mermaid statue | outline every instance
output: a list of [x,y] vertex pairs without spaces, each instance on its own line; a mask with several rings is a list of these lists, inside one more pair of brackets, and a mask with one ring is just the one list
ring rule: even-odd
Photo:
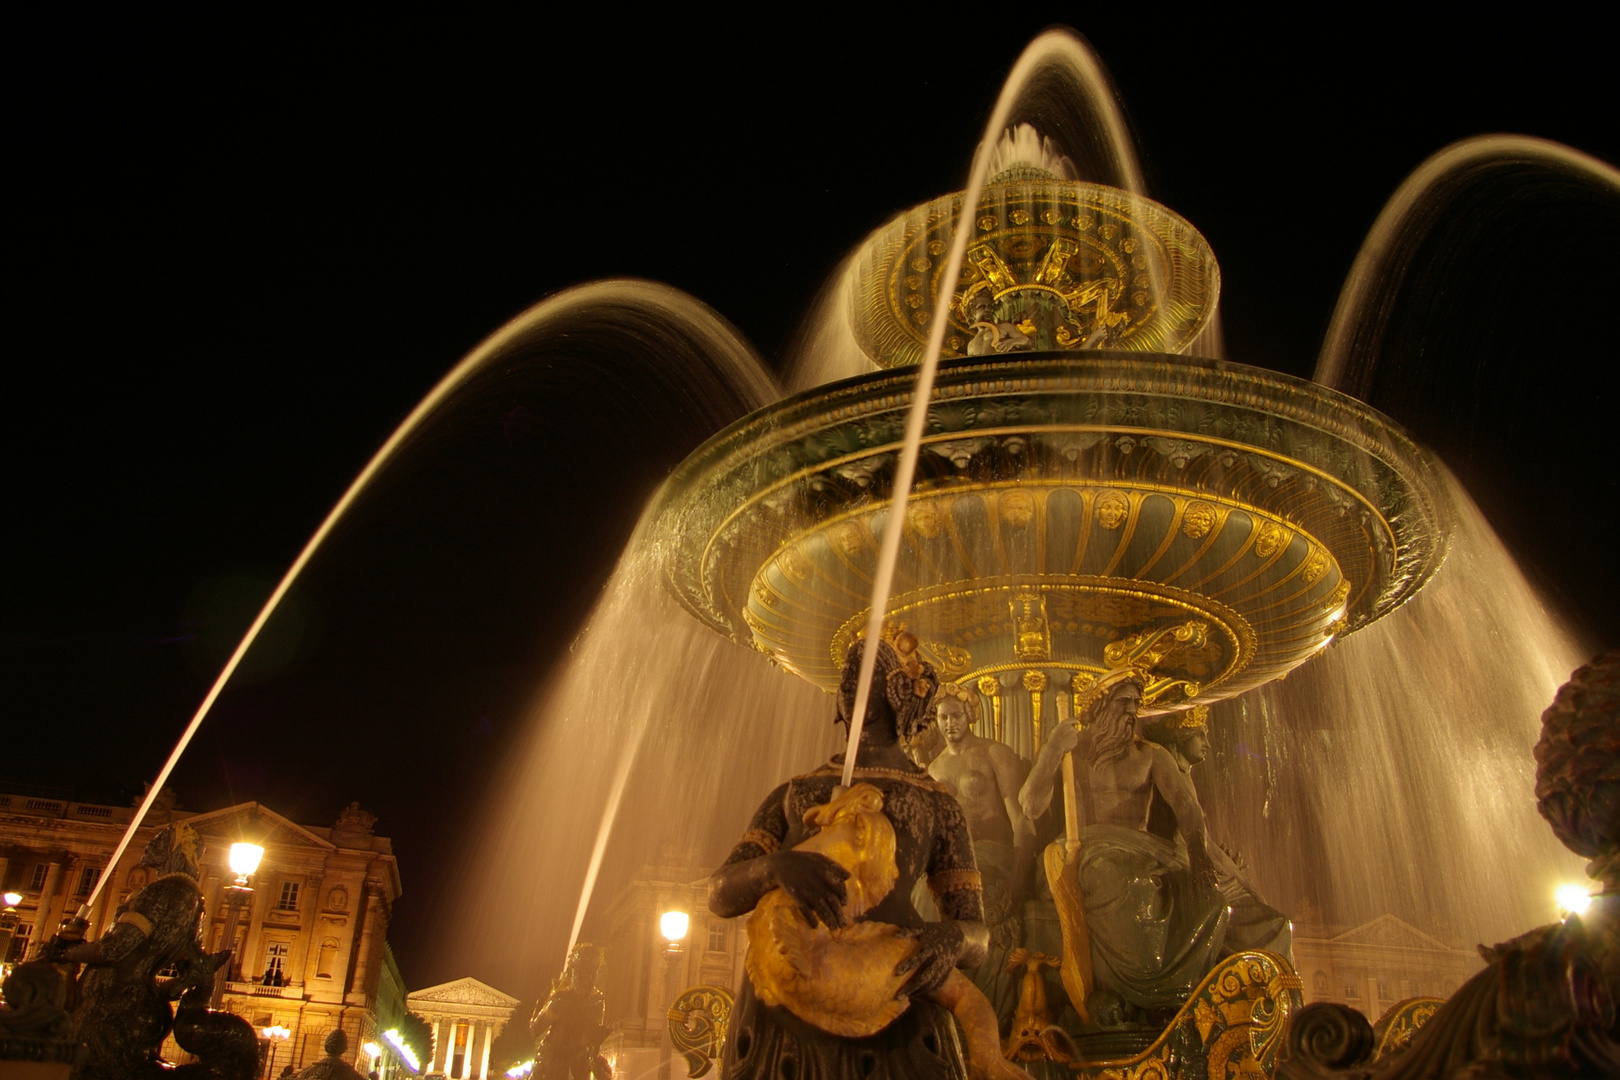
[[[741,839],[711,881],[710,910],[725,918],[748,914],[749,956],[723,1050],[723,1075],[734,1080],[1027,1080],[1027,1074],[1002,1058],[996,1014],[984,996],[958,968],[982,963],[988,946],[980,881],[963,812],[950,791],[913,763],[902,746],[931,721],[931,702],[938,683],[931,666],[917,657],[915,637],[903,633],[877,644],[878,656],[850,788],[840,786],[843,756],[779,786],[765,798]],[[847,654],[838,695],[839,722],[851,722],[864,644],[858,641]],[[912,888],[925,877],[941,916],[926,922],[911,904]],[[965,1035],[967,1061],[952,1015]]]

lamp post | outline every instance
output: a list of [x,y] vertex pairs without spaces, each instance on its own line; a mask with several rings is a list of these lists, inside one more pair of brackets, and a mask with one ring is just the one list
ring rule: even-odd
[[10,969],[9,955],[18,920],[16,908],[23,898],[21,894],[14,892],[5,892],[3,896],[4,908],[0,912],[0,977],[8,976]]
[[281,1025],[271,1025],[261,1029],[261,1034],[268,1044],[268,1051],[264,1077],[268,1080],[273,1076],[276,1055],[279,1044],[290,1038],[291,1030]]
[[[663,913],[660,918],[660,929],[662,936],[666,939],[665,954],[667,962],[665,1001],[672,1004],[677,994],[677,964],[684,950],[682,946],[690,928],[690,917],[685,911],[671,910]],[[665,1080],[673,1080],[673,1043],[666,1022],[662,1044],[662,1075]]]
[[217,973],[210,1008],[217,1010],[221,1007],[226,983],[240,958],[235,955],[235,934],[241,903],[253,891],[247,879],[256,872],[264,852],[263,846],[247,843],[236,843],[231,846],[228,859],[230,868],[236,876],[234,882],[227,889],[227,917],[224,941],[232,954]]

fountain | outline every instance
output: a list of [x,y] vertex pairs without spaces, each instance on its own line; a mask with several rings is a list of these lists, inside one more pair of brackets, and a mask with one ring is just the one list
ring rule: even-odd
[[[1033,757],[1085,692],[1124,662],[1154,654],[1145,700],[1156,711],[1213,704],[1215,738],[1239,729],[1261,749],[1267,814],[1277,765],[1310,705],[1288,697],[1339,653],[1354,654],[1317,685],[1354,686],[1382,656],[1358,634],[1327,658],[1306,664],[1353,631],[1398,622],[1447,587],[1441,562],[1492,543],[1443,470],[1378,412],[1326,387],[1217,359],[1219,272],[1193,226],[1141,195],[1127,146],[1113,157],[1115,188],[1075,181],[1038,138],[1015,129],[983,192],[928,202],[879,231],[848,267],[853,291],[834,307],[848,339],[822,357],[802,357],[793,379],[802,392],[736,422],[690,458],[650,510],[563,683],[549,694],[556,723],[537,727],[535,757],[556,755],[602,790],[570,793],[569,817],[549,814],[538,782],[529,820],[595,840],[556,862],[585,884],[571,924],[577,939],[606,860],[622,800],[650,775],[703,774],[672,794],[668,815],[623,849],[631,858],[674,837],[712,839],[735,831],[736,776],[777,777],[803,767],[826,740],[824,690],[869,615],[906,627],[938,671],[975,692],[997,740]],[[1234,828],[1259,801],[1241,776],[1216,778],[1211,818]],[[903,413],[914,398],[926,406],[917,484],[895,482],[905,447]],[[1532,614],[1536,696],[1569,650]],[[868,596],[881,544],[899,540],[898,592],[874,605]],[[908,366],[928,362],[924,328],[948,350],[931,391],[916,395]],[[604,751],[585,740],[595,714],[614,716],[621,742]],[[668,669],[637,671],[632,688],[626,662],[656,650]],[[493,345],[456,370],[445,393],[502,349]],[[958,289],[946,251],[957,236],[968,250]],[[764,655],[801,681],[784,680],[721,636]],[[1507,576],[1505,605],[1525,605],[1510,567],[1491,566]],[[544,320],[532,319],[502,337],[518,344]],[[673,701],[706,723],[663,716]],[[763,738],[726,740],[746,720]],[[737,396],[757,405],[771,394],[757,385]],[[897,489],[914,503],[899,513],[886,504]],[[1273,1053],[1286,1006],[1263,1041]],[[499,933],[524,941],[532,930],[505,924]],[[851,370],[861,355],[885,370]],[[508,853],[528,850],[508,833]]]
[[[1180,355],[1208,326],[1219,291],[1214,257],[1192,225],[1144,197],[1066,179],[1038,136],[1022,128],[998,147],[999,169],[979,199],[946,196],[904,213],[874,234],[853,262],[850,326],[879,371],[804,392],[741,420],[699,449],[673,477],[649,514],[667,585],[696,618],[819,687],[836,687],[843,654],[879,620],[909,632],[941,677],[979,694],[995,740],[1034,758],[1054,725],[1116,668],[1144,663],[1143,704],[1155,711],[1221,702],[1282,677],[1343,635],[1370,624],[1413,597],[1444,560],[1450,513],[1440,472],[1398,427],[1356,402],[1317,385],[1230,363]],[[905,480],[906,423],[917,393],[907,367],[922,360],[929,333],[948,350],[927,402],[916,482]],[[1286,1018],[1288,965],[1266,957],[1274,1011]],[[1174,1020],[1137,1060],[1171,1061]],[[944,256],[954,236],[968,257],[956,288]],[[1089,1016],[1084,992],[1067,988],[1077,1018]],[[889,568],[879,553],[886,540],[899,559]]]
[[[825,698],[845,649],[878,614],[918,635],[922,653],[944,676],[966,684],[995,739],[1032,757],[1084,691],[1120,658],[1182,632],[1193,646],[1165,661],[1147,696],[1158,711],[1208,704],[1219,772],[1199,778],[1212,829],[1258,857],[1253,874],[1282,907],[1329,903],[1343,921],[1388,910],[1427,915],[1454,936],[1491,941],[1537,917],[1544,882],[1573,868],[1532,824],[1523,757],[1534,715],[1579,656],[1449,474],[1379,413],[1324,386],[1218,360],[1218,268],[1193,225],[1140,195],[1126,146],[1100,166],[1113,187],[1079,183],[1049,143],[1013,128],[983,196],[938,198],[894,219],[853,255],[821,299],[816,325],[788,370],[794,395],[737,422],[691,456],[655,501],[563,679],[540,704],[533,744],[509,775],[522,794],[502,806],[509,821],[475,891],[511,895],[536,873],[588,880],[571,920],[577,937],[593,896],[668,847],[710,865],[769,780],[801,769],[828,746]],[[600,792],[561,799],[554,763],[599,757],[591,717],[617,718]],[[1477,718],[1452,767],[1412,783],[1413,765],[1441,749],[1434,733],[1452,712]],[[552,933],[535,911],[487,905],[501,941],[542,942]],[[595,835],[589,862],[522,834],[537,819]],[[926,403],[916,485],[897,484],[908,403]],[[870,601],[882,542],[899,540],[896,596]],[[929,394],[915,395],[910,365],[927,361],[932,334],[948,353]],[[1459,657],[1455,641],[1486,634],[1523,661],[1507,672],[1487,650]],[[655,793],[657,812],[615,832],[627,792]],[[620,686],[613,676],[653,649],[675,657]],[[1443,675],[1443,690],[1379,675],[1401,667]],[[950,286],[949,242],[966,233],[961,287]],[[1511,882],[1495,881],[1491,845],[1524,871]],[[720,643],[720,635],[767,657],[789,680]],[[1371,822],[1341,813],[1348,797],[1378,808]],[[494,931],[475,930],[466,945],[492,947]],[[897,488],[915,501],[901,513],[888,505]],[[1483,826],[1455,835],[1464,815]],[[1065,992],[1048,977],[1048,1002]]]

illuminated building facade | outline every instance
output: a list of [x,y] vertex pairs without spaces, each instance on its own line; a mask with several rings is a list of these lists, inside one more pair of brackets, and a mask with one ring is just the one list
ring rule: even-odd
[[[253,801],[202,814],[179,810],[167,791],[151,811],[90,913],[89,937],[97,937],[112,925],[118,905],[150,880],[150,871],[138,865],[145,846],[158,829],[172,821],[186,821],[201,838],[205,949],[212,952],[226,947],[227,927],[234,925],[235,950],[222,998],[223,1007],[247,1019],[260,1031],[272,1030],[264,1049],[276,1072],[289,1063],[298,1069],[322,1059],[325,1035],[339,1026],[348,1034],[352,1056],[398,1019],[397,1012],[403,984],[385,941],[392,906],[402,890],[399,872],[389,839],[373,834],[374,817],[351,803],[331,826],[302,826]],[[20,958],[90,896],[134,810],[35,795],[0,793],[0,884],[22,895],[8,957]],[[262,844],[265,853],[244,894],[233,906],[227,854],[233,842]],[[164,1051],[167,1060],[181,1060],[171,1040]]]
[[1340,933],[1330,935],[1304,924],[1293,939],[1294,958],[1307,1002],[1328,1001],[1353,1006],[1374,1022],[1398,1002],[1413,997],[1448,997],[1485,965],[1476,952],[1453,947],[1394,916],[1387,914]]

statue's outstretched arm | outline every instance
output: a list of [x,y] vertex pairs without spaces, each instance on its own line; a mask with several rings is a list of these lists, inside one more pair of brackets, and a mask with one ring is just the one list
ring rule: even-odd
[[1041,749],[1033,766],[1019,793],[1018,800],[1026,817],[1032,821],[1041,817],[1050,806],[1063,756],[1076,748],[1080,737],[1079,727],[1072,719],[1059,724]]
[[847,897],[844,882],[850,873],[828,857],[814,853],[780,849],[787,834],[785,802],[788,787],[785,783],[770,794],[756,812],[749,828],[726,861],[711,878],[709,908],[717,917],[732,918],[751,912],[766,893],[780,886],[799,906],[807,922],[814,927],[821,920],[834,927],[843,925],[842,907]]

